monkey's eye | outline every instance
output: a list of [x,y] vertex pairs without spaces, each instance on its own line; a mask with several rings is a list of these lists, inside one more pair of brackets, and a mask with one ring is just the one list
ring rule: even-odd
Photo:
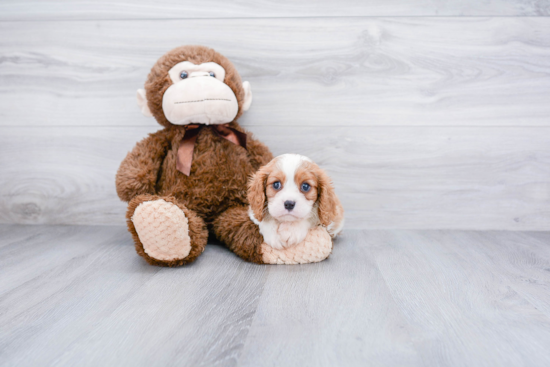
[[309,191],[311,187],[308,183],[304,182],[301,186],[301,190],[304,192],[308,192]]
[[188,73],[186,71],[182,71],[180,75],[180,78],[183,79],[187,78],[188,77]]
[[212,77],[215,77],[215,73],[211,71],[209,71],[209,75]]
[[272,185],[275,190],[279,190],[281,188],[281,184],[278,180],[276,183],[275,181]]

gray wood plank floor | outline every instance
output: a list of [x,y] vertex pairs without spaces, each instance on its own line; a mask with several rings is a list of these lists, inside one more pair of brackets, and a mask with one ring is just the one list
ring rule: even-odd
[[326,262],[300,266],[262,266],[245,263],[218,244],[211,244],[195,264],[184,268],[168,269],[149,266],[136,255],[129,235],[124,227],[48,226],[0,225],[0,366],[157,366],[180,365],[261,366],[548,366],[550,362],[550,232],[376,230],[370,231],[346,231],[335,245],[333,254]]

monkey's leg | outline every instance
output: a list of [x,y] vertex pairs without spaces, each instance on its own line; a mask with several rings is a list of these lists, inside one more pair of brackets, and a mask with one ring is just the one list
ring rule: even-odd
[[187,264],[192,262],[203,252],[207,242],[208,232],[204,221],[194,212],[188,209],[172,197],[164,197],[153,195],[138,195],[130,201],[126,217],[129,230],[134,239],[137,253],[152,265],[173,267]]
[[225,243],[228,248],[244,260],[261,264],[302,264],[322,261],[328,257],[332,250],[332,241],[326,229],[322,227],[317,227],[310,229],[304,241],[294,246],[280,250],[272,248],[269,244],[265,243],[257,225],[249,218],[248,207],[242,206],[229,209],[223,213],[214,221],[213,226],[214,232],[218,239]]
[[248,214],[248,207],[243,206],[239,206],[228,209],[215,219],[213,223],[213,230],[217,238],[221,241],[233,252],[244,260],[260,264],[264,264],[261,248],[263,241],[263,236],[260,234],[258,226],[251,221]]

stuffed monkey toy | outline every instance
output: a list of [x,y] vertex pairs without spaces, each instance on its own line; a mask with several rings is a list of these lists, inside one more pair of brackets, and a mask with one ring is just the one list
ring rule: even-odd
[[121,200],[128,202],[127,223],[138,254],[152,265],[173,267],[191,263],[204,251],[210,231],[232,251],[244,260],[256,263],[301,263],[324,260],[330,254],[332,243],[326,231],[320,234],[315,231],[289,253],[265,244],[258,223],[254,223],[247,195],[247,183],[257,170],[274,159],[269,149],[241,127],[236,120],[244,111],[249,109],[252,99],[250,84],[242,81],[233,64],[225,57],[212,49],[201,46],[183,46],[169,51],[156,62],[147,78],[144,89],[137,92],[138,104],[145,115],[154,117],[163,128],[140,141],[122,162],[116,176],[116,189]]

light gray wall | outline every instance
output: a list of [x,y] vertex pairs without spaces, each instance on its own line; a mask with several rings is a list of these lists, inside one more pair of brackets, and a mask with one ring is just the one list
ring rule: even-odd
[[141,115],[135,103],[135,90],[141,87],[152,64],[166,51],[181,44],[205,44],[228,56],[252,86],[254,97],[252,108],[239,121],[271,147],[274,153],[296,152],[308,155],[330,172],[347,212],[348,228],[437,228],[550,230],[550,36],[550,5],[543,1],[404,1],[317,1],[313,3],[211,0],[203,2],[159,1],[92,3],[88,2],[4,1],[0,4],[0,223],[124,224],[125,205],[116,196],[113,177],[120,162],[137,141],[160,127],[154,121]]

